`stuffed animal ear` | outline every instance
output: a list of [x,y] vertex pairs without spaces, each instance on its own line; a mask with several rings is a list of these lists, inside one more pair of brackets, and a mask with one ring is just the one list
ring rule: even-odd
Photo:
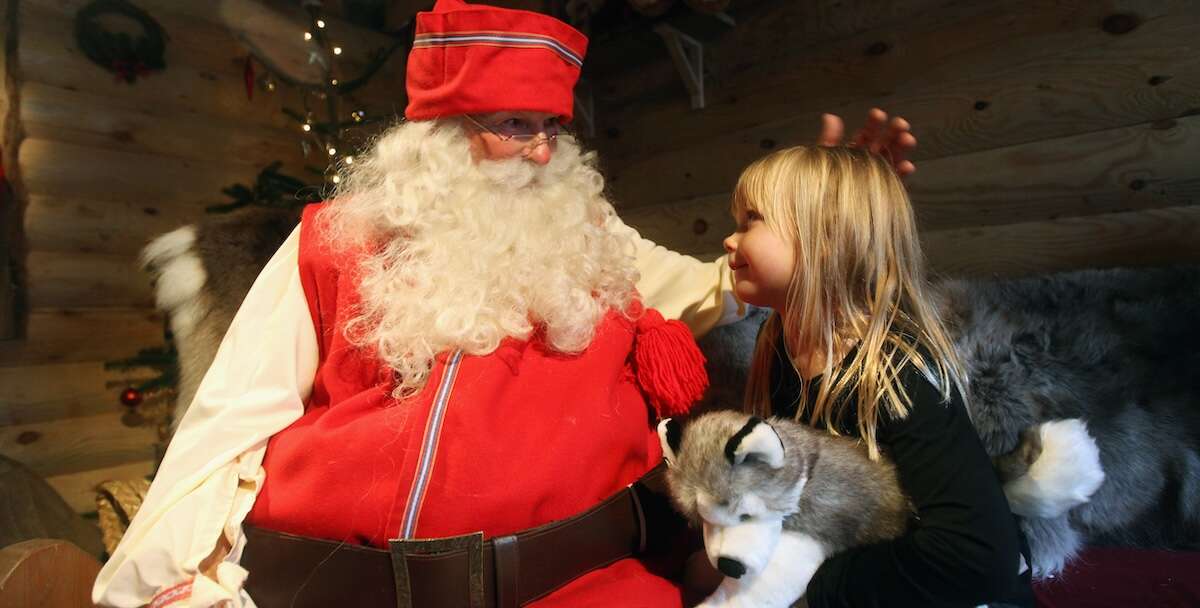
[[784,460],[784,447],[781,439],[775,430],[770,424],[758,417],[751,417],[744,426],[727,441],[725,448],[725,456],[732,465],[737,466],[749,460],[756,460],[762,462],[775,469],[782,468]]
[[659,422],[657,429],[663,454],[669,466],[674,466],[676,459],[676,453],[680,446],[682,431],[681,423],[671,418],[666,418]]

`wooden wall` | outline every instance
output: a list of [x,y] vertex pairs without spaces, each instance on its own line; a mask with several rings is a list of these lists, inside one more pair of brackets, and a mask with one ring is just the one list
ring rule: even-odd
[[[196,0],[135,0],[167,30],[166,69],[127,85],[85,59],[72,37],[72,17],[86,0],[7,0],[9,55],[4,107],[20,128],[4,141],[6,165],[23,205],[25,296],[28,307],[24,339],[0,341],[0,452],[21,461],[46,478],[80,511],[94,510],[92,486],[104,479],[145,475],[152,468],[154,429],[124,426],[117,391],[105,383],[127,379],[103,369],[103,362],[135,355],[138,349],[163,343],[162,318],[154,311],[151,287],[136,265],[136,254],[148,239],[203,216],[204,206],[227,201],[219,189],[234,183],[252,184],[259,170],[274,160],[283,160],[287,173],[304,177],[299,128],[280,111],[283,103],[299,108],[282,88],[274,95],[260,89],[248,100],[243,79],[246,50],[224,19],[231,3]],[[355,93],[356,105],[375,115],[402,110],[404,53],[396,53],[370,86]],[[367,52],[391,45],[391,39],[332,20],[329,30],[348,50],[338,63],[352,74],[365,63]],[[276,35],[302,37],[303,23]]]
[[[931,262],[938,271],[970,275],[1014,275],[1074,268],[1200,260],[1200,118],[1200,5],[1191,0],[1008,0],[912,0],[816,2],[733,0],[739,24],[706,48],[708,108],[694,112],[661,47],[651,47],[658,61],[619,62],[623,41],[592,48],[598,124],[596,141],[622,215],[651,239],[683,252],[712,257],[729,231],[728,194],[742,166],[775,148],[813,141],[821,112],[838,112],[854,123],[873,105],[909,117],[920,140],[917,174],[909,180]],[[205,205],[221,202],[220,188],[235,182],[250,183],[260,168],[278,158],[295,175],[303,162],[295,126],[279,111],[285,97],[259,91],[248,101],[241,76],[246,52],[213,2],[198,0],[135,0],[168,30],[167,69],[128,86],[83,58],[71,37],[71,17],[86,0],[0,0],[6,20],[2,151],[18,196],[27,314],[22,339],[0,341],[0,450],[44,475],[81,512],[93,509],[91,487],[103,478],[143,475],[152,467],[153,429],[124,426],[112,381],[125,380],[102,365],[162,341],[162,319],[153,311],[151,290],[136,266],[136,253],[150,237],[201,217]],[[398,54],[357,101],[374,114],[402,109],[403,56]],[[388,43],[377,35],[337,23],[353,55]],[[424,0],[405,0],[406,11],[426,7]]]
[[823,3],[746,1],[755,8],[733,30],[706,47],[708,106],[695,112],[667,62],[604,74],[598,84],[599,148],[624,217],[647,237],[680,251],[715,256],[733,225],[728,213],[729,192],[743,166],[776,148],[814,141],[821,112],[841,113],[853,125],[874,105],[909,118],[918,137],[917,173],[907,181],[922,223],[928,255],[935,270],[960,275],[1016,275],[1068,269],[1200,260],[1200,172],[1200,3],[1189,0],[1034,1],[906,0]]

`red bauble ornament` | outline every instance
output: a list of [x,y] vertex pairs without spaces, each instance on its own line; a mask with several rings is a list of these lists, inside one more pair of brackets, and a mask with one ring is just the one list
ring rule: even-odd
[[143,396],[142,392],[134,388],[130,387],[122,390],[120,397],[120,402],[124,405],[130,407],[134,407],[140,404],[143,400]]

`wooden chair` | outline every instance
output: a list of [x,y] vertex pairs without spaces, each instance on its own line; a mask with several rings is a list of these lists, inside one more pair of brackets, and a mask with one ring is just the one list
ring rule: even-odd
[[16,543],[0,550],[0,606],[7,608],[92,608],[91,590],[102,564],[94,557],[68,541],[56,539],[43,539],[39,538]]

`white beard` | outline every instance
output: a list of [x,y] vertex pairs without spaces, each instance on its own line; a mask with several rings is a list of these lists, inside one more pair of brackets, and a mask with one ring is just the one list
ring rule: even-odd
[[633,243],[606,228],[615,211],[602,195],[603,183],[590,155],[582,155],[571,137],[562,136],[550,165],[542,167],[522,159],[472,162],[465,134],[454,123],[418,122],[401,124],[380,137],[373,150],[347,172],[334,202],[322,213],[323,231],[332,244],[372,251],[359,264],[357,281],[362,304],[345,329],[352,343],[371,349],[398,373],[397,398],[411,394],[424,387],[434,355],[457,348],[475,356],[492,352],[506,336],[525,340],[536,330],[543,330],[547,345],[560,352],[578,352],[587,347],[608,310],[625,310],[634,296]]

